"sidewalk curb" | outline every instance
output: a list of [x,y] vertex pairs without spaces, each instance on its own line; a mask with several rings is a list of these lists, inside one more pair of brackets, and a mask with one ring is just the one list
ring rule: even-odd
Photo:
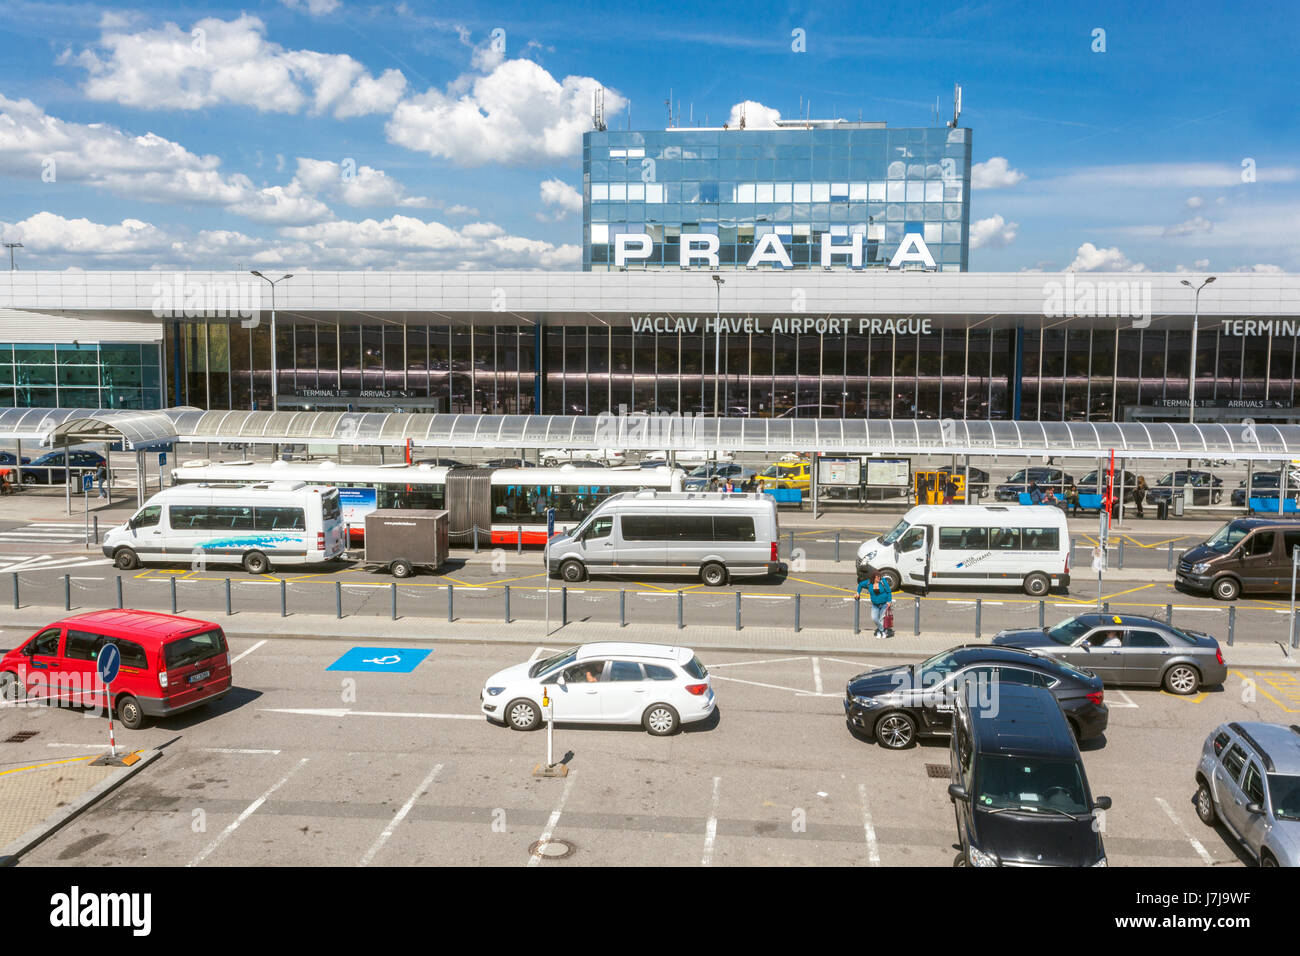
[[163,754],[161,750],[152,749],[141,752],[141,759],[131,766],[120,768],[68,805],[60,808],[39,824],[0,850],[0,867],[17,865],[21,857],[77,817],[91,806]]

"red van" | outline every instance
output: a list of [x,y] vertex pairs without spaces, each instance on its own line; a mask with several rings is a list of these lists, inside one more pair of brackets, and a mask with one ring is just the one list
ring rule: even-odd
[[23,698],[52,701],[67,706],[104,706],[104,691],[97,674],[96,659],[105,642],[118,645],[122,664],[112,687],[114,711],[124,727],[138,730],[148,717],[161,717],[179,713],[224,697],[231,687],[231,663],[227,642],[221,626],[200,620],[140,610],[105,610],[74,615],[43,628],[17,648],[0,657],[0,696],[7,700]]

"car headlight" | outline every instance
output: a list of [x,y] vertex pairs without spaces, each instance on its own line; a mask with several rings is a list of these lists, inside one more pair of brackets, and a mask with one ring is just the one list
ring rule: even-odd
[[496,696],[504,692],[505,688],[503,687],[488,687],[485,688],[488,695],[492,696]]
[[995,867],[999,865],[997,857],[991,853],[986,853],[972,846],[968,851],[968,857],[971,865],[977,867]]
[[1206,563],[1199,563],[1194,565],[1192,569],[1194,573],[1201,574],[1205,573],[1209,569],[1210,565],[1207,561]]
[[858,705],[865,708],[875,708],[880,706],[880,702],[877,698],[852,695],[851,699]]

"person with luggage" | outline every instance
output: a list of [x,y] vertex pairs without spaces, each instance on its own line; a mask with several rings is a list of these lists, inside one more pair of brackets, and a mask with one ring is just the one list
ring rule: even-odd
[[874,636],[879,639],[893,636],[892,617],[892,594],[889,581],[878,569],[869,568],[866,577],[857,585],[859,598],[863,588],[867,590],[872,605],[871,612],[873,621],[875,625]]
[[1143,504],[1147,495],[1148,487],[1144,477],[1139,476],[1133,494],[1133,500],[1135,505],[1137,518],[1141,518],[1144,516],[1143,509]]

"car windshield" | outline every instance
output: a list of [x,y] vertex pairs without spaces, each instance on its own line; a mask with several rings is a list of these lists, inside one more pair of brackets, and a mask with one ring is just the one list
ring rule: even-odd
[[573,647],[554,656],[537,662],[528,670],[528,677],[533,678],[562,666],[566,665],[576,659],[579,648]]
[[1025,472],[1022,470],[1014,473],[1006,479],[1008,483],[1023,482],[1025,481]]
[[1047,634],[1054,642],[1064,645],[1070,645],[1089,630],[1089,626],[1072,617],[1067,619],[1047,630]]
[[1300,775],[1289,775],[1272,773],[1267,775],[1269,792],[1275,816],[1280,819],[1300,822]]
[[164,646],[165,663],[168,670],[175,669],[202,661],[226,650],[223,633],[219,628],[172,641]]
[[1074,761],[999,755],[985,755],[981,761],[975,782],[976,808],[985,810],[1008,809],[1036,813],[1059,811],[1071,814],[1088,813],[1089,807],[1078,763]]
[[1210,539],[1205,542],[1204,546],[1218,553],[1225,554],[1234,548],[1246,535],[1249,529],[1238,525],[1234,522],[1229,522],[1219,529]]
[[705,465],[700,465],[689,472],[688,477],[708,477],[709,473],[709,468]]
[[889,532],[880,539],[882,544],[891,545],[901,537],[907,530],[910,526],[906,520],[900,520]]
[[778,469],[775,465],[768,468],[762,472],[762,476],[767,477],[778,477]]
[[945,652],[928,659],[916,667],[920,685],[926,687],[932,687],[942,682],[957,666],[954,655],[949,652]]
[[1165,475],[1158,480],[1157,484],[1161,486],[1171,486],[1177,478],[1179,484],[1185,483],[1184,476],[1180,473],[1170,473]]

